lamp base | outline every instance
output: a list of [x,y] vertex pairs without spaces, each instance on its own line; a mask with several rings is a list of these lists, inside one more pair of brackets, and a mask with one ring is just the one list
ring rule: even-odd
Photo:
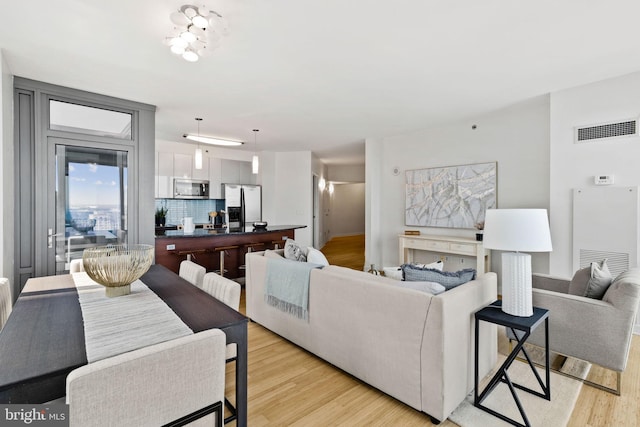
[[519,253],[502,253],[502,311],[513,316],[525,317],[529,317],[533,315],[532,295],[531,256],[529,254]]

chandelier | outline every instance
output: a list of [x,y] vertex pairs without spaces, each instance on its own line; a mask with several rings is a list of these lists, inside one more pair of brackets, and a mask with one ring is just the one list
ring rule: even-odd
[[170,14],[170,20],[175,26],[171,35],[165,38],[165,42],[174,54],[181,55],[184,60],[191,62],[195,62],[202,56],[206,56],[219,46],[219,42],[221,35],[226,36],[229,32],[226,20],[218,13],[209,9],[205,6],[183,5],[180,9]]

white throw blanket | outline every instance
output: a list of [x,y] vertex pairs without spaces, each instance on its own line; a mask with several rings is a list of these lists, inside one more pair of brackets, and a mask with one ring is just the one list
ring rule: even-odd
[[320,265],[311,263],[294,261],[285,259],[269,258],[267,262],[265,285],[265,300],[268,304],[277,308],[282,311],[302,319],[308,320],[308,304],[310,273],[312,269],[323,267]]
[[194,333],[161,299],[140,280],[131,283],[131,294],[110,298],[105,295],[105,288],[92,280],[85,272],[71,274],[78,292],[84,325],[86,354],[89,363],[133,350],[188,335]]

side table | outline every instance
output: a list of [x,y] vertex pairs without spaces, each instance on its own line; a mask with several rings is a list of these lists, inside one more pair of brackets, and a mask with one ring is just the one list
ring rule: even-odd
[[[534,307],[534,314],[530,317],[519,317],[504,313],[501,309],[502,302],[498,300],[480,310],[475,313],[475,373],[474,406],[491,414],[513,425],[521,427],[531,427],[523,407],[516,393],[515,388],[522,390],[547,400],[551,400],[550,385],[549,335],[548,322],[549,310]],[[509,328],[517,340],[517,344],[497,371],[483,391],[479,394],[478,362],[479,350],[479,321],[485,321]],[[506,383],[509,388],[524,422],[524,425],[481,404],[500,382]],[[545,367],[546,381],[543,383],[528,354],[523,346],[530,335],[544,320],[545,328]],[[542,392],[536,391],[511,381],[507,371],[521,350],[541,387]]]

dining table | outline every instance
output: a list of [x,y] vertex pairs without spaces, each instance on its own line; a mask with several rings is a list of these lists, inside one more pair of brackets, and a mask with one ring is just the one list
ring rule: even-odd
[[[48,402],[66,396],[66,377],[71,371],[88,363],[82,310],[77,287],[71,274],[29,278],[14,306],[10,316],[0,334],[0,403],[38,404]],[[216,328],[225,332],[227,344],[233,343],[237,344],[235,399],[237,426],[247,426],[247,317],[228,306],[161,265],[155,264],[139,279],[162,300],[193,333]],[[114,302],[126,295],[113,298]]]

